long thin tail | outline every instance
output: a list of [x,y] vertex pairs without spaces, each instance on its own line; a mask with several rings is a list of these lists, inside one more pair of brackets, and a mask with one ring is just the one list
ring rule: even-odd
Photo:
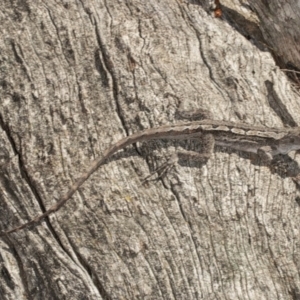
[[59,201],[42,214],[36,217],[24,224],[9,230],[0,232],[0,237],[17,231],[27,227],[38,223],[46,217],[55,212],[59,210],[73,195],[88,178],[112,155],[117,151],[121,149],[134,142],[133,136],[127,137],[121,140],[113,146],[108,149],[104,152],[103,156],[93,161],[87,171],[83,174],[75,181],[66,194],[63,195]]
[[31,225],[37,224],[46,217],[60,209],[73,195],[88,178],[109,158],[116,152],[134,143],[149,140],[165,138],[180,138],[182,134],[181,130],[187,127],[184,123],[183,125],[175,126],[169,125],[143,130],[145,131],[138,132],[122,139],[116,143],[104,152],[102,157],[95,159],[85,173],[81,175],[81,177],[76,180],[70,188],[67,193],[63,195],[59,201],[42,214],[36,217],[24,224],[7,231],[0,232],[0,236],[6,235],[15,232]]

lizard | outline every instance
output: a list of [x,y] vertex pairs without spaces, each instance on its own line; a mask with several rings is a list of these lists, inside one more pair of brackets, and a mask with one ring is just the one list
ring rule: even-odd
[[59,210],[73,195],[88,178],[105,162],[117,152],[132,144],[159,139],[203,139],[205,143],[203,154],[197,153],[201,158],[208,159],[216,146],[226,147],[231,149],[248,153],[255,153],[262,159],[267,162],[271,162],[274,157],[280,154],[287,154],[292,151],[300,150],[300,127],[288,128],[270,128],[262,126],[255,126],[244,123],[236,123],[228,121],[220,121],[209,119],[205,119],[200,121],[194,121],[178,123],[171,125],[164,125],[144,130],[125,137],[115,143],[105,151],[101,157],[95,159],[86,170],[71,186],[68,190],[56,203],[43,213],[24,224],[13,228],[9,230],[0,232],[0,236],[6,235],[20,230],[31,225],[36,224],[51,214]]

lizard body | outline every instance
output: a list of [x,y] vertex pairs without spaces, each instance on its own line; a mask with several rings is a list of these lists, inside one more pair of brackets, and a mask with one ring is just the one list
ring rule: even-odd
[[171,125],[165,125],[141,131],[128,136],[120,140],[114,144],[103,153],[103,156],[96,159],[91,163],[89,167],[73,184],[65,194],[61,197],[59,201],[42,214],[23,224],[8,231],[0,232],[0,236],[14,232],[39,222],[46,217],[60,209],[73,195],[88,178],[107,160],[116,152],[134,143],[159,139],[192,139],[204,137],[206,135],[210,135],[212,144],[208,148],[213,151],[214,145],[228,147],[239,151],[255,153],[270,161],[275,155],[282,154],[286,154],[292,151],[300,149],[300,127],[290,128],[270,128],[259,126],[254,126],[242,123],[237,123],[204,119],[206,120],[188,122]]

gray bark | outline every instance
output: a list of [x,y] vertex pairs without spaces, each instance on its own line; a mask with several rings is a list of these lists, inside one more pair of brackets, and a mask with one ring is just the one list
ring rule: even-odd
[[[223,18],[215,18],[208,6],[180,1],[135,0],[123,1],[53,1],[28,0],[24,1],[4,1],[1,8],[0,79],[0,144],[1,230],[7,230],[28,221],[54,204],[86,167],[110,145],[126,135],[146,128],[175,122],[176,109],[209,109],[217,119],[274,127],[300,125],[300,97],[294,86],[276,64],[270,52],[260,48],[260,41],[255,34],[259,18],[248,6],[239,7],[237,1],[223,1]],[[201,141],[159,141],[137,145],[117,154],[94,174],[62,209],[37,226],[17,232],[1,239],[0,258],[1,269],[0,288],[2,299],[299,299],[299,247],[299,190],[291,178],[285,175],[284,167],[273,169],[260,163],[257,158],[219,148],[205,165],[192,161],[180,162],[162,179],[141,185],[142,179],[167,160],[169,155],[180,148],[201,151]],[[292,152],[291,157],[299,160],[299,156]],[[290,1],[294,11],[300,9]]]
[[264,1],[248,0],[250,5],[254,9],[258,16],[261,30],[266,41],[266,44],[270,50],[275,56],[278,62],[283,66],[287,66],[300,71],[300,2],[295,0],[282,1],[284,0]]

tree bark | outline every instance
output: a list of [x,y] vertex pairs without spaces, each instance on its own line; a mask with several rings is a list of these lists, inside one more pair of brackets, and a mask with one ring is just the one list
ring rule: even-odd
[[263,1],[249,0],[249,3],[259,17],[260,27],[269,49],[276,56],[277,62],[283,66],[287,66],[295,69],[299,71],[300,69],[300,5],[299,1],[291,0],[285,1],[281,0],[269,1]]
[[[295,126],[300,123],[300,98],[296,88],[276,64],[272,54],[260,45],[269,43],[264,34],[268,29],[273,32],[269,22],[264,23],[263,34],[259,30],[260,11],[258,1],[249,1],[249,6],[240,6],[238,1],[221,1],[223,16],[216,19],[209,1],[112,1],[92,0],[80,1],[29,0],[25,1],[3,1],[1,14],[0,75],[0,142],[1,232],[24,223],[51,207],[88,166],[90,162],[122,137],[146,128],[178,122],[175,117],[177,109],[209,109],[217,120],[227,120],[271,127]],[[200,141],[157,141],[135,145],[116,154],[89,179],[63,208],[38,225],[2,238],[0,251],[1,267],[0,291],[2,299],[300,299],[299,262],[299,202],[299,190],[284,168],[296,168],[287,158],[276,168],[266,166],[255,157],[218,147],[206,165],[189,160],[176,165],[162,178],[142,183],[143,179],[165,162],[176,149],[201,150]],[[299,13],[299,6],[288,0],[295,14]],[[299,160],[299,155],[292,153],[290,159]]]

